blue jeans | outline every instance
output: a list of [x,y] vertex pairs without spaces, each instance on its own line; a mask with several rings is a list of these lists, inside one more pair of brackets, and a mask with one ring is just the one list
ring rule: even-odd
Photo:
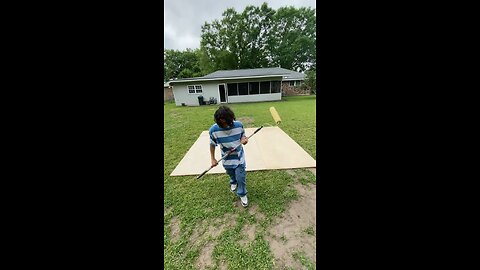
[[225,168],[225,169],[227,173],[230,177],[230,184],[237,184],[237,195],[241,197],[242,197],[248,194],[246,187],[246,174],[245,165],[240,165],[234,169],[229,169]]

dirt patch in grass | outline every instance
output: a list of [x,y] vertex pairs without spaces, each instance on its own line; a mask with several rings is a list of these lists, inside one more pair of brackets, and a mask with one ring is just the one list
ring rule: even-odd
[[293,170],[289,169],[285,171],[287,172],[287,173],[293,177],[296,177],[296,174]]
[[246,127],[250,127],[250,126],[254,121],[254,119],[250,117],[241,117],[237,118],[237,121],[243,122],[241,123]]
[[212,255],[215,245],[215,243],[211,242],[210,242],[201,250],[200,255],[197,261],[196,265],[196,269],[206,269],[204,268],[209,267],[213,266]]
[[275,266],[281,269],[288,267],[292,267],[295,269],[303,269],[301,263],[292,256],[296,252],[304,252],[309,260],[316,264],[316,243],[315,236],[306,232],[306,228],[315,228],[316,224],[316,192],[315,185],[311,184],[307,186],[300,184],[293,186],[297,189],[300,195],[300,199],[292,203],[290,207],[282,216],[278,218],[268,230],[268,234],[266,238],[270,245],[270,247],[275,258]]
[[171,239],[173,242],[178,240],[180,237],[180,221],[177,217],[173,217],[170,224],[171,232]]
[[203,226],[204,222],[202,221],[193,231],[192,236],[191,234],[189,241],[190,239],[190,244],[194,244],[198,242],[199,241],[201,236],[204,235],[205,231],[204,227]]
[[[299,176],[293,169],[289,169],[285,171],[291,176],[297,180],[299,177]],[[306,168],[307,170],[311,172],[316,176],[316,168]]]
[[253,241],[255,238],[256,226],[247,224],[242,230],[244,237],[243,239],[239,241],[240,244],[244,246],[248,244],[246,243]]
[[227,228],[233,228],[236,223],[235,217],[231,214],[225,214],[222,218],[218,218],[212,221],[207,224],[206,220],[201,221],[198,226],[194,229],[192,234],[190,238],[190,244],[194,245],[199,243],[211,236],[212,238],[216,238]]
[[209,235],[213,237],[214,238],[218,237],[226,228],[232,228],[236,225],[236,221],[235,217],[231,214],[227,214],[221,219],[217,219],[213,224],[208,227],[207,231],[207,235]]
[[[190,245],[201,245],[202,243],[206,243],[201,248],[199,257],[196,262],[196,269],[204,269],[208,267],[213,267],[213,262],[212,255],[216,242],[214,241],[204,242],[208,241],[209,237],[216,238],[227,228],[234,228],[236,223],[235,215],[230,214],[226,214],[221,218],[217,218],[210,222],[203,220],[194,230],[190,239]],[[223,265],[224,266],[220,265],[221,269],[227,269],[221,267],[227,267],[223,261]]]
[[220,267],[219,265],[220,270],[227,270],[228,269],[227,266],[226,262],[222,260],[220,263]]
[[254,204],[248,208],[248,209],[251,214],[254,214],[257,221],[263,221],[265,219],[265,215],[260,212],[258,208],[258,205]]

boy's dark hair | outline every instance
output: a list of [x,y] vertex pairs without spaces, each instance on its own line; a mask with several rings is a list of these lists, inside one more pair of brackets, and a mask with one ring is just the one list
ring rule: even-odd
[[217,124],[217,125],[221,126],[220,119],[224,119],[229,127],[233,125],[233,121],[236,120],[234,112],[228,107],[226,106],[220,106],[214,114],[214,119]]

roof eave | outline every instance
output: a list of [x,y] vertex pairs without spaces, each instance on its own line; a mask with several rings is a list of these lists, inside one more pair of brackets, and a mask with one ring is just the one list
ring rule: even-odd
[[282,75],[269,75],[253,76],[233,77],[229,77],[209,78],[203,78],[187,80],[181,80],[171,81],[169,82],[171,86],[174,83],[193,82],[213,81],[224,80],[235,80],[242,79],[261,78],[274,78],[278,77],[283,78],[284,76],[284,74],[280,74]]

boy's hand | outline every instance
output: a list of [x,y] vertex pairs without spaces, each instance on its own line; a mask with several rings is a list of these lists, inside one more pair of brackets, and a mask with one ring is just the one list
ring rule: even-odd
[[211,161],[212,166],[211,164],[211,166],[212,168],[218,165],[218,163],[216,159],[212,158]]
[[241,143],[244,145],[248,143],[248,138],[244,136],[244,137],[241,138]]

